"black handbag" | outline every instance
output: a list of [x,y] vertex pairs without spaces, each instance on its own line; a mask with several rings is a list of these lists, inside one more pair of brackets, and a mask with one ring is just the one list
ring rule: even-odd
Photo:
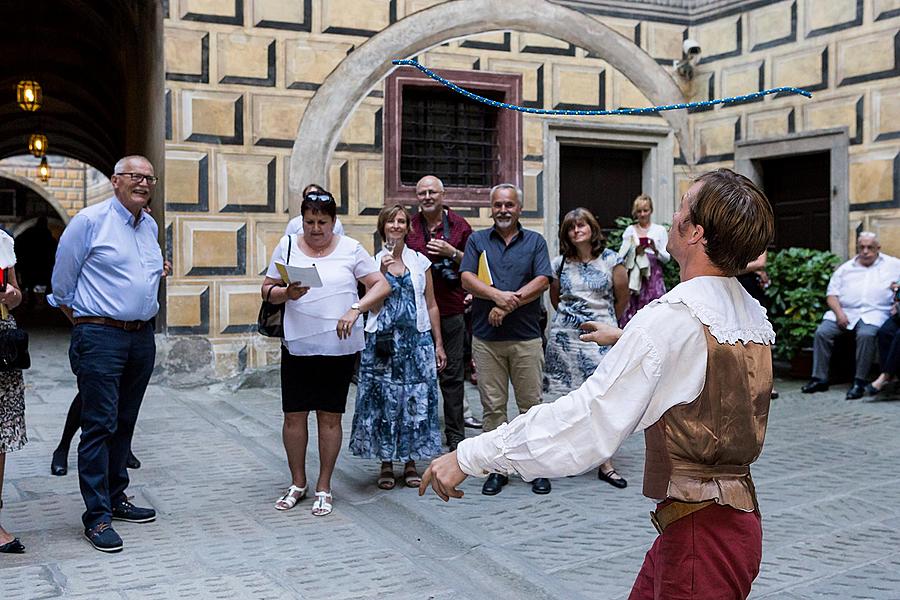
[[[268,301],[274,287],[285,287],[272,285],[269,289],[259,311],[257,321],[257,329],[260,334],[267,337],[284,338],[284,333],[283,322],[286,302],[277,305]],[[288,249],[286,263],[289,263],[292,245],[290,236],[288,236]]]
[[31,360],[28,350],[28,335],[24,330],[17,328],[0,331],[0,372],[6,371],[23,370],[30,368],[31,364]]

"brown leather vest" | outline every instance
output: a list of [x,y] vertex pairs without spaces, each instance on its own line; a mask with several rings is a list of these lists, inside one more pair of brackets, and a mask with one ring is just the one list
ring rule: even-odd
[[773,383],[770,346],[756,343],[720,344],[705,326],[708,357],[705,385],[695,402],[670,408],[659,421],[645,431],[646,455],[643,494],[654,499],[671,499],[692,502],[712,500],[747,512],[758,508],[753,482],[750,476],[749,465],[757,459],[763,447]]

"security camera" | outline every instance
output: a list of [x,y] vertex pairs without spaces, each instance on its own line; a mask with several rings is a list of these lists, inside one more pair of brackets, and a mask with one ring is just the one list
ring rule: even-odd
[[689,58],[697,58],[701,52],[701,46],[696,40],[692,39],[686,39],[683,43],[683,53],[684,57]]
[[694,65],[698,62],[701,51],[701,46],[696,40],[690,39],[686,39],[683,43],[683,55],[681,60],[675,61],[673,65],[680,76],[690,81],[694,75]]

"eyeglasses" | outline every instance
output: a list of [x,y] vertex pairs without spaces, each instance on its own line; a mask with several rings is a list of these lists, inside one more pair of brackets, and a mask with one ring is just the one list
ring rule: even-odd
[[139,173],[127,172],[120,173],[115,173],[115,175],[120,176],[129,176],[132,182],[138,184],[142,182],[142,181],[146,181],[148,185],[155,185],[158,181],[158,177],[153,175],[147,175]]
[[309,192],[305,197],[306,200],[322,202],[334,202],[334,199],[332,195],[328,193],[323,193]]

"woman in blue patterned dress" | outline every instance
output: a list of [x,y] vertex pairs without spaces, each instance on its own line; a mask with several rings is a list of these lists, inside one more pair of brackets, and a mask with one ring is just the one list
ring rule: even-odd
[[406,247],[405,238],[409,230],[409,216],[402,204],[383,208],[378,218],[378,230],[384,241],[384,249],[375,257],[392,289],[381,310],[370,315],[366,327],[366,346],[362,354],[358,377],[357,397],[350,444],[351,452],[356,456],[381,459],[381,466],[377,486],[388,490],[395,486],[393,462],[404,462],[403,479],[406,487],[418,487],[421,480],[414,461],[435,457],[442,452],[438,412],[437,371],[444,369],[446,358],[442,344],[439,312],[434,298],[430,259]]
[[[556,312],[551,323],[545,355],[544,388],[551,398],[558,398],[579,387],[596,369],[601,359],[611,347],[580,340],[581,325],[592,320],[617,326],[618,319],[629,304],[629,293],[626,271],[617,253],[605,247],[605,240],[597,221],[588,209],[576,208],[565,215],[560,227],[559,240],[561,254],[551,263],[554,274],[550,290],[551,302]],[[598,477],[616,487],[623,488],[628,484],[614,469],[610,460],[599,468]]]

